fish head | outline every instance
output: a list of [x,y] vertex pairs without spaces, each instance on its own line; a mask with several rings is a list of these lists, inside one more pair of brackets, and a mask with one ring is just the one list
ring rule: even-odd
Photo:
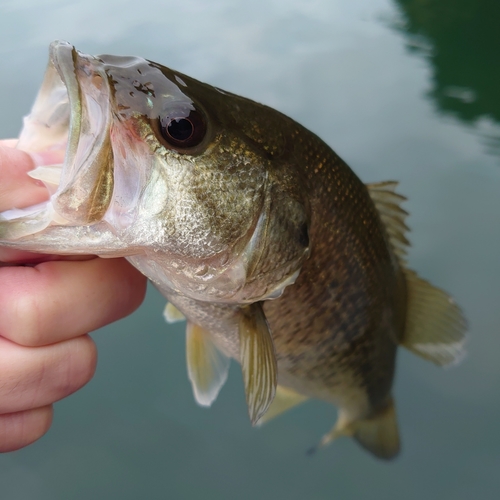
[[[39,232],[40,237],[52,226],[97,228],[111,235],[117,250],[108,255],[139,255],[142,269],[160,288],[201,300],[244,303],[279,297],[286,285],[293,283],[309,253],[307,185],[294,161],[293,145],[299,126],[283,115],[264,106],[205,84],[143,58],[105,55],[91,56],[82,53],[66,42],[54,42],[50,48],[50,60],[40,92],[20,136],[19,147],[32,153],[65,152],[57,181],[45,181],[51,195],[49,203],[51,218]],[[80,247],[86,244],[80,231]],[[104,248],[91,253],[107,254]]]

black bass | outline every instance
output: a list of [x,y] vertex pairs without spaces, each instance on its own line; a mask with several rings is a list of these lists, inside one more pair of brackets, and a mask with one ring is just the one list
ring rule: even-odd
[[33,251],[61,254],[94,254],[104,257],[125,257],[149,278],[169,301],[165,314],[168,321],[187,317],[187,368],[197,403],[209,407],[226,381],[230,357],[241,364],[251,423],[263,422],[310,397],[322,399],[339,407],[338,421],[320,444],[343,435],[351,436],[379,458],[391,458],[399,452],[399,436],[391,391],[398,345],[440,365],[454,363],[463,357],[466,322],[459,308],[447,294],[424,281],[406,267],[406,213],[399,207],[404,198],[395,192],[396,182],[365,185],[320,138],[273,109],[202,83],[153,62],[137,57],[85,56],[66,42],[53,42],[45,78],[30,115],[25,120],[18,147],[30,153],[65,152],[64,163],[36,168],[29,174],[44,183],[51,197],[47,202],[27,208],[10,210],[0,215],[0,245]]

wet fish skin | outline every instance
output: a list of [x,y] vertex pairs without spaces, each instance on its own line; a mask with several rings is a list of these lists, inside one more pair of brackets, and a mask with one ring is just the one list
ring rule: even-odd
[[[313,396],[339,406],[339,420],[322,444],[342,435],[350,435],[379,458],[392,458],[399,452],[399,439],[391,391],[398,344],[441,365],[461,359],[466,322],[458,306],[449,297],[405,268],[405,212],[399,207],[404,198],[394,192],[395,182],[365,186],[340,157],[314,134],[276,110],[213,87],[141,58],[110,56],[89,57],[63,42],[54,42],[44,85],[20,137],[20,148],[34,152],[68,144],[58,186],[43,170],[31,174],[45,181],[52,196],[50,203],[21,213],[6,213],[0,223],[0,245],[54,253],[95,253],[102,256],[125,256],[142,271],[187,319],[188,372],[198,403],[209,406],[226,380],[229,356],[241,362],[251,422],[263,421]],[[169,123],[181,139],[169,137],[164,124]],[[185,143],[179,123],[193,133]],[[171,305],[166,318],[180,317]],[[52,114],[53,102],[59,103],[58,114]],[[68,101],[60,97],[67,86]]]

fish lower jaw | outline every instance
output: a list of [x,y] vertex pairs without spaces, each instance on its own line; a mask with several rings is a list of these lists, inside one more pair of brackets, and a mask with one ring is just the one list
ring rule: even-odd
[[42,203],[21,209],[13,209],[0,213],[0,240],[15,241],[24,237],[33,235],[41,232],[52,224],[61,225],[66,225],[70,223],[58,214],[54,209],[50,200]]

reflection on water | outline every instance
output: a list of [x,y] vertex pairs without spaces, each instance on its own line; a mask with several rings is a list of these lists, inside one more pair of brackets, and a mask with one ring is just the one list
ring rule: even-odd
[[479,119],[483,119],[482,125],[490,129],[477,131],[481,141],[490,153],[500,155],[500,128],[488,126],[492,122],[500,125],[500,101],[498,97],[500,86],[500,30],[498,24],[500,17],[500,2],[488,0],[395,0],[399,8],[401,17],[397,25],[405,35],[408,49],[424,56],[432,67],[431,89],[428,94],[440,111],[454,116],[467,123],[477,123]]
[[[500,123],[500,99],[498,98],[500,86],[500,31],[498,23],[500,16],[500,2],[488,0],[396,0],[402,15],[404,30],[408,39],[408,47],[424,54],[432,66],[433,71],[431,96],[441,110],[450,113],[469,123],[485,115]],[[422,37],[427,43],[422,43]]]

